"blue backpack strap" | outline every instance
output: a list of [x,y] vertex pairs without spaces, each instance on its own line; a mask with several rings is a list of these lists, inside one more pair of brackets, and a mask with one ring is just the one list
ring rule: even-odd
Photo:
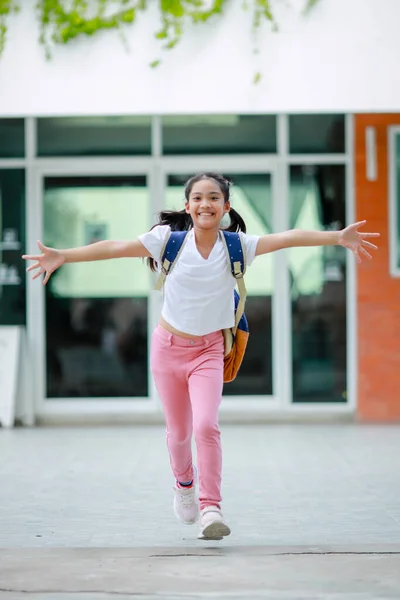
[[232,332],[235,334],[239,323],[244,313],[245,302],[247,293],[243,277],[246,271],[246,260],[245,251],[243,247],[239,233],[233,232],[222,231],[222,237],[225,243],[225,247],[228,261],[231,271],[237,282],[239,293],[239,298],[235,300],[235,325]]
[[161,290],[165,282],[166,276],[172,271],[181,252],[188,233],[188,231],[173,231],[168,236],[164,244],[161,255],[161,271],[155,286],[155,290]]
[[222,231],[223,237],[227,254],[232,275],[238,280],[245,274],[246,268],[246,258],[239,233],[235,232]]

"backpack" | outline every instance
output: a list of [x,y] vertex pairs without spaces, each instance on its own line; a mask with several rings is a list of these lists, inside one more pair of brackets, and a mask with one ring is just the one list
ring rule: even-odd
[[[230,382],[235,379],[243,360],[247,345],[249,334],[248,322],[244,313],[245,300],[247,294],[243,276],[246,270],[246,263],[245,254],[239,233],[234,232],[220,231],[221,236],[224,243],[229,268],[237,283],[239,293],[234,289],[235,323],[232,328],[222,330],[224,338],[224,383]],[[180,255],[187,237],[188,231],[173,231],[167,238],[161,254],[161,271],[154,289],[161,290],[165,282],[166,276],[171,273]]]

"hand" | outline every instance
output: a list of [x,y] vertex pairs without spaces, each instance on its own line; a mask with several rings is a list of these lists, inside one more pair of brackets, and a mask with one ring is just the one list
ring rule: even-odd
[[55,249],[44,246],[39,240],[37,244],[42,253],[41,255],[24,255],[21,257],[25,260],[32,260],[37,261],[26,269],[27,272],[38,270],[32,278],[35,279],[45,273],[43,284],[45,285],[48,281],[52,273],[64,263],[65,259],[62,253]]
[[364,220],[350,225],[339,232],[339,244],[346,248],[350,249],[354,254],[358,263],[362,261],[360,254],[361,253],[369,259],[373,259],[370,253],[367,251],[365,247],[373,249],[377,249],[377,246],[366,240],[366,238],[379,237],[380,233],[361,233],[357,230],[367,222]]

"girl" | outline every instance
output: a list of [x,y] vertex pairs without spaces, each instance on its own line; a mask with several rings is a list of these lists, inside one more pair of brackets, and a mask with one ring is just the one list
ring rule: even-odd
[[[372,258],[366,248],[377,249],[367,238],[378,237],[378,233],[362,233],[358,230],[366,221],[353,224],[340,231],[323,232],[294,230],[257,237],[247,235],[244,220],[230,207],[230,183],[219,174],[205,173],[191,178],[186,185],[184,210],[177,212],[163,212],[160,216],[160,223],[134,241],[103,241],[79,248],[60,250],[47,247],[38,242],[42,255],[24,255],[23,259],[36,261],[26,271],[36,271],[34,279],[44,274],[44,285],[55,270],[65,263],[102,260],[123,257],[148,257],[151,269],[158,269],[165,240],[170,230],[189,230],[186,242],[174,269],[166,279],[163,308],[159,324],[152,337],[151,368],[162,404],[166,422],[167,443],[174,480],[174,513],[183,523],[192,524],[200,519],[199,539],[219,539],[230,534],[230,529],[224,520],[221,510],[221,469],[222,463],[218,411],[222,396],[224,347],[222,329],[234,326],[233,290],[236,282],[228,267],[223,242],[219,233],[222,218],[229,213],[230,223],[228,230],[239,231],[248,266],[259,255],[290,247],[334,245],[339,244],[350,249],[359,263],[362,255]],[[193,433],[197,449],[199,476],[199,497],[196,493],[196,474],[192,462],[191,443]]]

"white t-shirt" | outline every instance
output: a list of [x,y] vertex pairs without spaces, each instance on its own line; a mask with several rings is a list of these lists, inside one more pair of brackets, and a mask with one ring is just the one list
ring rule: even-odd
[[[162,315],[166,322],[176,329],[190,335],[202,336],[234,325],[234,300],[233,291],[237,283],[230,270],[223,241],[219,236],[208,258],[204,259],[197,250],[193,229],[188,233],[186,241],[178,259],[171,273],[166,277]],[[138,238],[159,265],[165,241],[170,229],[169,225],[157,226],[149,232],[142,235]],[[240,232],[244,250],[246,254],[246,266],[250,265],[254,259],[259,236],[250,236]]]

